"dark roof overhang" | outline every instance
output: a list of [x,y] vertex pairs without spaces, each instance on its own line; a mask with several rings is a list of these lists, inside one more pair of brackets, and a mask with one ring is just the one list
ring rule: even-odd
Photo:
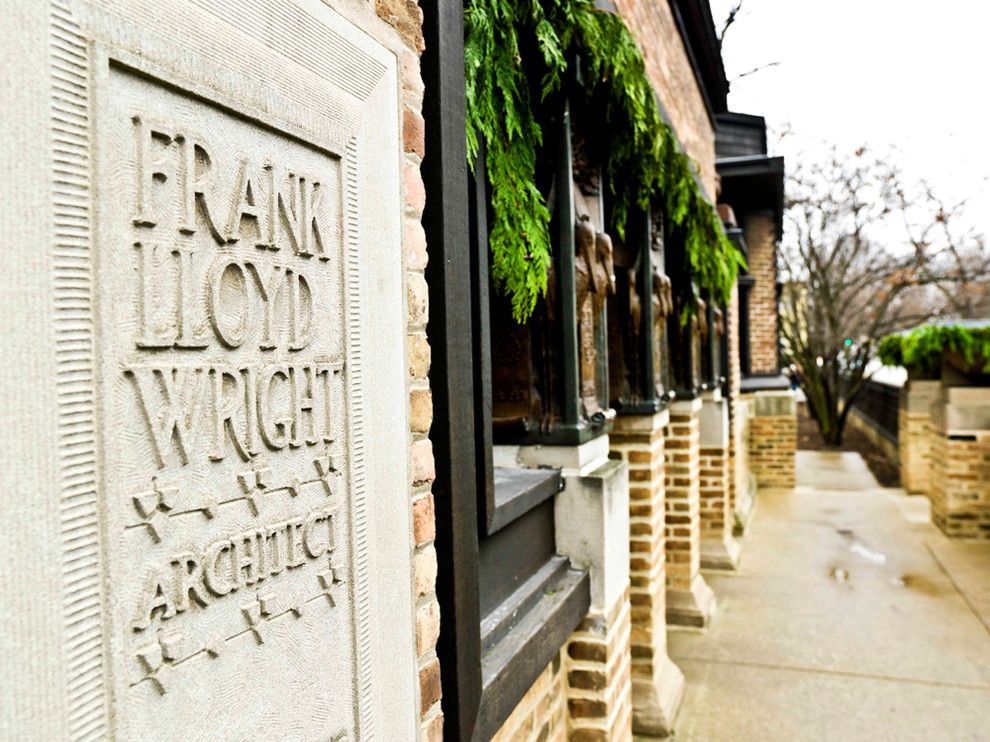
[[747,155],[768,154],[767,131],[765,118],[761,116],[733,112],[719,113],[716,118],[716,155],[717,159],[736,157]]

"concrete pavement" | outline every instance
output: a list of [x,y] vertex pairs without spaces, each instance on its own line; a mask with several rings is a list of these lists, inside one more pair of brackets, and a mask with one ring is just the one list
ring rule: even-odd
[[946,540],[924,517],[927,503],[897,490],[879,488],[858,454],[801,451],[798,456],[798,486],[792,490],[761,490],[756,517],[744,541],[743,561],[738,572],[705,574],[719,598],[719,612],[708,632],[670,631],[670,654],[687,676],[687,694],[675,727],[675,740],[721,741],[780,740],[990,740],[990,544]]

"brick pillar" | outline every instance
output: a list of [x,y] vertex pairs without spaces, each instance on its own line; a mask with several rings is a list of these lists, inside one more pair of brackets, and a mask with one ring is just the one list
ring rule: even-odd
[[665,443],[666,533],[668,561],[667,574],[667,620],[669,624],[706,627],[715,609],[715,596],[700,573],[700,444],[699,421],[702,402],[700,398],[671,403],[669,424],[665,431]]
[[950,387],[941,389],[941,397],[932,405],[932,437],[930,495],[932,510],[932,521],[948,536],[990,539],[990,387]]
[[929,494],[932,439],[928,430],[932,404],[940,394],[941,382],[937,380],[909,380],[901,390],[898,420],[898,452],[901,486],[911,494]]
[[747,215],[744,229],[748,252],[748,274],[756,280],[749,295],[750,350],[751,370],[754,375],[779,373],[776,247],[776,230],[773,213],[757,213]]
[[664,453],[664,427],[669,423],[669,414],[664,411],[655,415],[619,416],[610,438],[611,456],[622,458],[628,465],[630,481],[630,510],[631,638],[633,707],[633,731],[640,735],[666,736],[671,733],[684,691],[684,676],[667,654],[666,631],[666,587]]
[[749,454],[751,470],[759,487],[793,487],[795,483],[795,473],[797,438],[796,405],[793,392],[788,390],[757,392],[754,401],[754,414],[750,421]]
[[729,453],[730,440],[727,401],[721,396],[721,391],[716,389],[703,394],[699,423],[700,452],[699,491],[700,499],[700,551],[701,567],[708,569],[733,570],[737,568],[740,549],[732,534],[733,522],[729,496],[730,482]]
[[566,664],[569,740],[632,740],[631,628],[629,554],[629,486],[628,469],[622,461],[608,460],[587,475],[565,476],[565,488],[555,499],[555,524],[558,552],[569,557],[573,564],[588,570],[591,590],[591,607],[588,614],[568,641]]
[[990,430],[963,435],[953,435],[943,434],[936,437],[932,453],[931,506],[933,523],[948,536],[990,539]]

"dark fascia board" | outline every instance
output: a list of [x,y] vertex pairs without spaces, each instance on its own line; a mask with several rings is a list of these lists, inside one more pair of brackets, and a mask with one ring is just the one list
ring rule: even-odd
[[727,111],[728,84],[710,7],[708,0],[668,0],[672,12],[680,35],[684,44],[698,84],[702,92],[713,128],[716,126],[716,115]]
[[782,177],[784,173],[784,158],[780,156],[753,155],[724,158],[716,160],[716,166],[720,175],[730,177],[740,175],[778,175]]
[[757,115],[734,112],[726,112],[716,114],[716,142],[719,137],[719,125],[740,126],[750,128],[759,131],[762,148],[761,152],[752,154],[759,154],[766,155],[768,152],[767,129],[765,117]]
[[716,161],[716,169],[721,179],[722,191],[720,200],[732,207],[742,223],[746,214],[758,211],[771,211],[774,215],[777,239],[782,238],[783,226],[784,196],[784,158],[779,156],[755,155],[720,159]]
[[763,116],[732,111],[729,111],[717,114],[717,121],[733,124],[751,126],[754,128],[761,128],[766,129],[766,122]]

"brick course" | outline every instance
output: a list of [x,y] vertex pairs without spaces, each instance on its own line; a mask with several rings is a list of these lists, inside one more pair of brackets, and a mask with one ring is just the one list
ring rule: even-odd
[[700,504],[700,535],[702,539],[711,538],[724,538],[727,534],[727,528],[731,528],[728,506],[729,467],[728,448],[701,448],[700,453],[699,488]]
[[714,597],[700,572],[700,419],[701,399],[689,401],[678,401],[671,405],[669,425],[665,428],[666,466],[665,479],[666,501],[667,597],[667,623],[700,627],[706,626],[714,609]]
[[632,697],[630,640],[631,624],[630,595],[628,589],[607,614],[593,608],[565,644],[561,651],[540,675],[493,737],[493,742],[571,741],[624,742],[632,739]]
[[728,364],[727,377],[729,432],[728,466],[729,470],[728,494],[730,510],[735,511],[737,494],[745,485],[745,470],[740,461],[739,452],[743,444],[743,421],[739,407],[741,392],[741,376],[739,322],[739,289],[737,284],[733,286],[729,302],[726,308],[726,329]]

